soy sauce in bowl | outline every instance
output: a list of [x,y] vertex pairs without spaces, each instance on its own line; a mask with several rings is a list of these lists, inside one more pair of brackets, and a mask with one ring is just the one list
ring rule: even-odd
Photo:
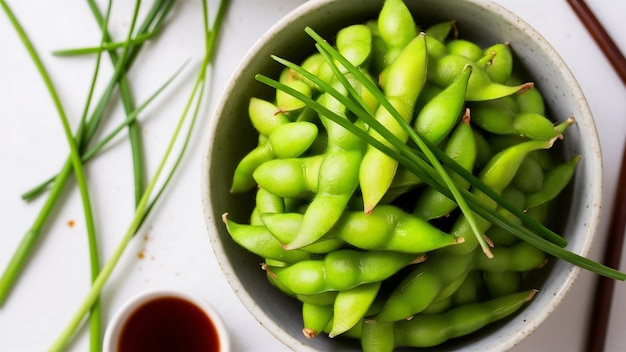
[[221,320],[214,309],[199,298],[183,292],[169,291],[151,291],[143,293],[128,301],[116,314],[111,321],[105,335],[104,351],[116,352],[167,351],[180,351],[225,352],[229,351],[229,343]]

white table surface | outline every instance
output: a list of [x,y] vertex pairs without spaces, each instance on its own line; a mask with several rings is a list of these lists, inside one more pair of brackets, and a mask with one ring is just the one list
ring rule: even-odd
[[[234,351],[279,351],[287,349],[263,328],[240,303],[217,266],[206,232],[201,212],[199,188],[201,147],[207,121],[226,81],[253,42],[279,18],[305,0],[234,0],[229,10],[211,78],[211,90],[189,152],[173,183],[139,235],[129,246],[102,294],[104,322],[129,297],[142,290],[159,286],[182,287],[205,296],[221,313],[232,335]],[[0,13],[0,163],[2,171],[0,175],[0,270],[4,269],[22,236],[32,223],[43,202],[44,196],[28,204],[19,198],[21,192],[59,170],[69,151],[57,114],[36,70],[4,13]],[[78,307],[89,287],[88,251],[79,193],[72,181],[7,301],[0,309],[0,351],[43,351],[52,343]],[[604,158],[604,215],[591,258],[598,259],[605,241],[626,131],[626,90],[608,63],[565,0],[497,0],[538,30],[560,53],[581,85],[596,120]],[[157,41],[148,44],[129,75],[135,102],[140,103],[185,60],[191,58],[192,64],[181,79],[141,116],[143,142],[147,151],[146,166],[151,176],[161,155],[190,89],[195,70],[202,56],[200,1],[179,1],[167,26]],[[54,1],[8,1],[41,55],[57,87],[71,122],[75,126],[81,114],[93,67],[93,58],[56,58],[49,55],[53,49],[94,45],[99,42],[99,29],[84,1],[60,0]],[[132,217],[133,204],[129,145],[123,137],[87,167],[102,258],[109,258]],[[583,271],[567,297],[552,316],[514,350],[519,351],[583,351],[595,276]],[[621,17],[626,11],[626,3],[621,0],[587,0],[589,4],[626,52],[626,25]],[[607,351],[616,351],[626,343],[623,332],[626,324],[626,285],[617,282],[615,303],[608,336]],[[115,38],[122,39],[129,25],[133,1],[116,1],[110,27]],[[85,352],[88,340],[84,327],[69,348]],[[124,114],[117,106],[111,112],[112,120],[104,126],[110,130]],[[102,71],[107,78],[111,72],[110,61],[103,59]],[[218,1],[212,0],[209,7],[216,12]],[[143,14],[150,4],[149,0],[142,5]],[[102,79],[98,86],[100,92],[106,80]]]

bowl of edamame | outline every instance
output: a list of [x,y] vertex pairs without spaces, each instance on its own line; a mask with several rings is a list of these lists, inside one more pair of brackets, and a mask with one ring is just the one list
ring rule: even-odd
[[583,267],[594,268],[585,258],[597,229],[600,212],[602,170],[600,148],[594,122],[582,92],[566,64],[541,35],[514,14],[492,2],[475,0],[318,0],[305,3],[279,21],[250,49],[228,84],[211,120],[203,156],[202,187],[203,211],[216,258],[235,293],[251,314],[279,340],[293,350],[327,351],[342,350],[385,351],[428,347],[443,350],[508,350],[534,331],[559,304]]

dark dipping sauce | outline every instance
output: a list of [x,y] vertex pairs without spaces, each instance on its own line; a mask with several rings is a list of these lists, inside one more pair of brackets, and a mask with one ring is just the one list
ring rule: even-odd
[[187,352],[200,351],[219,351],[220,345],[216,329],[210,318],[198,307],[193,303],[177,297],[163,297],[153,299],[144,303],[132,312],[122,327],[117,350],[121,352],[160,351],[183,351]]

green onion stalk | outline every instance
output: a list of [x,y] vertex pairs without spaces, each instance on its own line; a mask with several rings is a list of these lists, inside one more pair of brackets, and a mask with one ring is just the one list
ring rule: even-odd
[[[149,210],[153,208],[155,202],[171,179],[185,151],[199,111],[198,105],[203,101],[203,93],[207,77],[207,69],[212,60],[216,46],[216,42],[226,10],[229,4],[230,0],[221,0],[212,30],[209,25],[207,4],[205,0],[203,2],[206,46],[205,55],[190,96],[186,104],[166,150],[154,174],[143,193],[137,206],[135,214],[126,232],[112,255],[103,266],[101,272],[93,283],[91,288],[68,324],[50,347],[50,351],[62,351],[72,339],[80,325],[91,308],[98,299],[99,295],[130,241],[138,230],[145,219]],[[151,200],[152,194],[178,139],[190,111],[193,111],[191,121],[187,124],[188,131],[185,136],[185,140],[165,181],[162,185],[161,189],[157,190],[156,197]]]

